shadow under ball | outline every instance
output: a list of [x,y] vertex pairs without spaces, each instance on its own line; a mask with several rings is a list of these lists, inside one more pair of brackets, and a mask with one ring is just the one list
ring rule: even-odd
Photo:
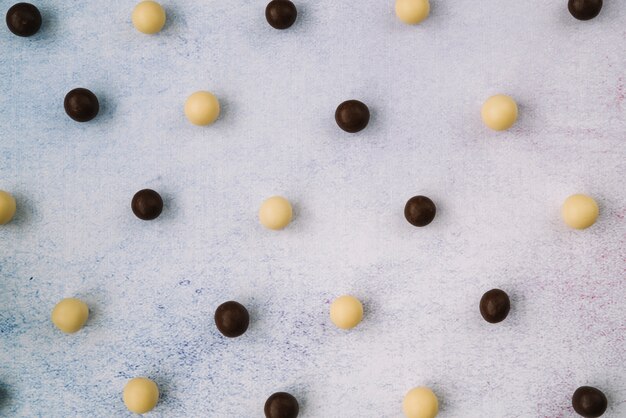
[[575,18],[579,20],[589,20],[595,18],[600,12],[602,8],[603,4],[603,0],[569,0],[568,5],[568,9],[571,14]]
[[499,289],[492,289],[485,293],[481,298],[479,308],[482,316],[488,323],[498,323],[502,321],[507,317],[510,310],[510,300],[506,292]]
[[297,10],[294,4],[289,0],[272,0],[266,7],[265,14],[267,22],[274,28],[282,30],[290,27],[295,23],[297,16]]
[[436,207],[433,201],[425,196],[415,196],[408,200],[405,206],[404,213],[406,220],[413,225],[417,227],[422,227],[431,223],[435,217],[436,213]]
[[28,3],[17,3],[8,10],[6,16],[6,23],[10,31],[17,36],[28,37],[33,35],[38,32],[42,24],[42,17],[37,7]]
[[299,405],[296,398],[291,394],[284,392],[279,392],[271,395],[267,400],[265,404],[264,411],[266,418],[296,418],[299,413]]
[[222,304],[216,309],[214,317],[217,328],[223,335],[229,338],[233,338],[241,336],[247,331],[249,324],[249,314],[246,308],[240,303],[233,301],[229,301]]
[[572,405],[576,413],[586,418],[596,418],[602,416],[606,410],[608,405],[607,399],[603,392],[593,387],[586,386],[582,386],[575,391],[572,398]]
[[137,192],[133,197],[131,204],[131,208],[133,212],[139,219],[146,220],[152,220],[157,218],[161,214],[163,207],[163,202],[161,196],[156,191],[149,189],[144,189]]
[[355,133],[361,131],[368,125],[370,118],[370,113],[368,107],[363,103],[357,100],[348,100],[340,104],[337,108],[335,114],[335,119],[338,126],[343,130],[350,133]]
[[86,122],[95,118],[99,111],[99,102],[96,95],[89,90],[84,88],[76,88],[67,93],[64,100],[64,107],[67,114],[73,120],[80,122]]

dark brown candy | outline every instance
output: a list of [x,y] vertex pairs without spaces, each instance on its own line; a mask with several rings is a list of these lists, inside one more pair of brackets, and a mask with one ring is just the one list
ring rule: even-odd
[[143,220],[152,220],[156,218],[161,214],[163,207],[163,202],[161,196],[156,191],[148,189],[144,189],[137,192],[133,197],[131,204],[132,211],[137,217]]
[[6,16],[6,23],[10,31],[14,34],[23,37],[28,37],[33,35],[38,32],[42,24],[42,17],[37,7],[28,3],[17,3],[8,10]]
[[299,405],[296,398],[291,394],[284,392],[278,392],[270,396],[265,403],[264,411],[266,418],[296,418],[299,413]]
[[415,196],[407,201],[404,211],[404,215],[408,222],[417,227],[422,227],[431,223],[436,215],[436,207],[432,200],[425,196]]
[[603,392],[593,387],[586,386],[582,386],[575,391],[572,397],[572,405],[575,411],[580,415],[587,418],[595,418],[603,415],[607,408],[607,399]]
[[335,114],[335,118],[336,122],[341,129],[347,132],[354,133],[361,131],[367,126],[370,118],[370,113],[368,107],[363,103],[357,100],[348,100],[340,104],[337,108]]
[[225,337],[234,338],[240,336],[245,333],[249,325],[249,314],[246,308],[240,303],[233,301],[229,301],[222,304],[216,309],[214,319],[218,329]]
[[292,26],[296,20],[297,16],[297,10],[294,4],[289,0],[273,0],[266,6],[265,14],[267,21],[274,29],[286,29]]
[[76,88],[67,93],[64,100],[64,107],[68,116],[74,120],[80,122],[86,122],[95,118],[99,111],[99,103],[97,98],[94,93],[84,88]]
[[507,316],[510,310],[510,300],[507,294],[503,291],[499,289],[492,289],[485,293],[480,300],[480,313],[487,322],[492,323],[498,323],[504,320]]
[[573,17],[579,20],[589,20],[595,18],[600,12],[602,8],[603,4],[603,0],[569,0],[568,4],[568,8]]

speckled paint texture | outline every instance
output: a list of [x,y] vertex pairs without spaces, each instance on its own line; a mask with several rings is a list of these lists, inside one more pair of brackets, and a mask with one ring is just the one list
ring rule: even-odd
[[[415,385],[430,385],[441,399],[441,418],[573,418],[570,398],[577,386],[592,385],[606,392],[610,405],[605,417],[626,417],[626,87],[626,2],[607,0],[598,19],[579,23],[568,14],[566,1],[432,0],[432,16],[418,27],[403,25],[394,16],[392,0],[297,1],[298,22],[285,32],[272,29],[264,19],[265,1],[163,1],[169,18],[163,32],[152,37],[136,32],[129,21],[134,1],[82,2],[41,0],[44,25],[37,36],[21,39],[0,28],[0,188],[15,194],[19,210],[13,222],[0,228],[0,415],[4,417],[129,417],[120,396],[127,379],[145,375],[157,381],[163,395],[152,417],[261,417],[265,399],[275,391],[290,391],[300,400],[302,418],[400,417],[402,396]],[[509,132],[493,133],[481,125],[480,106],[489,95],[510,93],[520,104],[520,120]],[[560,204],[572,193],[588,193],[598,200],[601,214],[595,226],[581,232],[568,229],[559,218]],[[86,327],[74,336],[63,335],[52,326],[49,314],[59,298],[77,296],[88,302],[92,313]],[[213,324],[214,308],[230,298],[247,305],[253,318],[249,331],[240,339],[223,339]],[[210,127],[194,127],[183,117],[184,100],[196,90],[212,90],[222,102],[222,116]],[[258,224],[256,212],[262,200],[274,194],[285,195],[294,203],[295,220],[284,232],[267,231]],[[365,320],[350,333],[334,329],[327,316],[331,299],[347,292],[363,299]],[[78,86],[91,89],[101,100],[101,113],[94,121],[79,125],[63,113],[64,93]],[[337,104],[352,97],[368,103],[373,116],[367,129],[353,136],[338,129],[333,118]],[[497,286],[508,291],[513,309],[505,322],[493,326],[482,320],[477,305],[483,292]],[[432,197],[439,209],[434,223],[422,229],[411,227],[402,216],[406,200],[417,193]],[[165,210],[156,222],[139,221],[129,209],[134,192],[151,187],[164,196]],[[2,13],[12,4],[3,0]]]

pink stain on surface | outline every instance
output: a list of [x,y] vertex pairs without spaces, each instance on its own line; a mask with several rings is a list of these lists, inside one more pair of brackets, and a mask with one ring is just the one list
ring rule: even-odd
[[618,79],[617,83],[616,100],[617,106],[621,111],[622,107],[622,104],[626,98],[626,94],[624,88],[624,79],[621,75]]

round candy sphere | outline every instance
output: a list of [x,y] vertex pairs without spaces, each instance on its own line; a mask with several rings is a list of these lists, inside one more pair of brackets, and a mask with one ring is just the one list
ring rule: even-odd
[[507,317],[510,310],[510,300],[506,292],[499,289],[492,289],[485,293],[481,298],[479,306],[481,314],[486,321],[490,323],[498,323],[502,321]]
[[67,93],[64,100],[64,108],[68,116],[74,120],[80,122],[86,122],[95,118],[99,111],[99,102],[95,94],[89,90],[84,88],[76,88]]
[[408,222],[417,227],[422,227],[431,223],[436,215],[436,207],[432,200],[425,196],[415,196],[407,201],[404,211],[404,215]]
[[259,219],[262,225],[269,229],[276,230],[280,230],[286,227],[291,222],[293,214],[291,203],[286,198],[279,196],[273,196],[264,201],[261,206],[259,212]]
[[42,17],[37,7],[28,3],[17,3],[8,9],[6,16],[6,23],[10,31],[17,36],[28,37],[33,35],[38,32],[42,24]]
[[297,17],[297,10],[294,4],[289,0],[273,0],[266,6],[265,14],[267,22],[275,29],[286,29],[292,26]]
[[225,336],[231,338],[239,337],[245,333],[249,325],[249,314],[246,308],[240,303],[233,301],[229,301],[222,304],[216,309],[214,317],[215,323],[219,331]]
[[407,418],[434,418],[438,413],[438,399],[431,389],[424,387],[418,387],[409,391],[405,396],[403,403],[403,412]]
[[154,1],[142,1],[136,5],[132,13],[132,23],[137,30],[145,34],[154,34],[159,32],[164,27],[166,19],[166,15],[165,11],[161,5]]
[[265,418],[296,418],[299,413],[299,405],[296,398],[291,394],[284,392],[279,392],[271,395],[267,400],[264,407]]
[[396,0],[395,7],[396,16],[403,22],[409,24],[417,24],[428,18],[430,11],[430,7],[429,0]]
[[334,300],[331,305],[330,310],[330,317],[335,326],[341,329],[351,329],[357,326],[362,321],[363,315],[363,307],[361,302],[356,297],[345,295]]
[[150,379],[143,377],[138,377],[130,380],[123,389],[123,400],[129,411],[138,414],[143,414],[152,410],[157,404],[159,397],[159,391],[155,382]]
[[482,120],[487,127],[497,131],[501,131],[509,129],[516,122],[518,115],[518,108],[516,102],[509,96],[500,94],[490,97],[483,105],[481,111]]
[[603,0],[569,0],[568,5],[568,9],[573,17],[579,20],[589,20],[595,18],[600,12],[602,8],[603,4]]
[[355,133],[361,131],[369,124],[370,114],[368,107],[363,103],[357,100],[348,100],[341,103],[337,108],[335,114],[335,119],[338,126],[343,130],[350,133]]
[[16,210],[16,202],[13,196],[7,192],[0,190],[0,225],[3,225],[9,222],[14,217]]
[[51,319],[54,325],[60,330],[66,333],[75,333],[83,327],[88,318],[89,313],[88,306],[81,300],[74,298],[66,298],[57,303],[52,312]]
[[607,399],[603,392],[594,387],[582,386],[575,391],[572,397],[572,405],[576,413],[586,418],[594,418],[602,416],[606,410],[608,404]]
[[575,229],[584,229],[589,227],[595,223],[599,214],[599,208],[595,200],[588,196],[581,194],[574,194],[566,199],[561,209],[562,218],[567,225]]
[[185,104],[184,111],[186,116],[191,123],[195,125],[202,126],[209,125],[216,121],[220,114],[220,105],[218,99],[211,93],[207,91],[199,91],[189,96]]
[[161,214],[163,207],[163,202],[161,196],[156,191],[149,189],[144,189],[137,192],[133,197],[131,204],[131,208],[133,212],[139,219],[146,220],[152,220],[157,218]]

